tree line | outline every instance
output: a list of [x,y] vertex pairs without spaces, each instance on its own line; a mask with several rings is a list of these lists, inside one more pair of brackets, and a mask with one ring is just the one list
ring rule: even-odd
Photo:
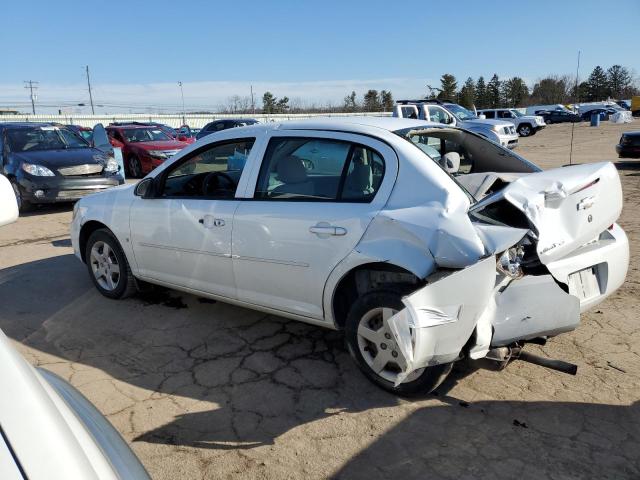
[[427,98],[431,98],[458,103],[468,108],[524,107],[528,105],[604,101],[610,98],[617,99],[627,99],[640,92],[630,71],[621,65],[614,65],[605,70],[600,66],[596,66],[585,81],[576,86],[575,78],[568,75],[551,75],[537,80],[531,90],[523,79],[517,76],[502,80],[496,73],[487,82],[482,75],[476,80],[469,76],[459,89],[458,83],[454,75],[448,73],[441,76],[439,88],[428,86]]
[[[426,86],[424,98],[431,98],[458,103],[468,108],[477,108],[522,107],[530,105],[559,104],[607,100],[608,98],[627,99],[634,95],[640,94],[633,75],[627,68],[620,65],[614,65],[605,70],[600,66],[596,66],[587,78],[576,87],[575,77],[568,75],[551,75],[538,79],[531,88],[518,76],[502,79],[495,73],[487,81],[483,75],[476,79],[469,76],[460,87],[454,75],[446,73],[441,76],[439,87]],[[251,97],[232,96],[219,109],[224,113],[250,114],[255,113],[272,114],[295,113],[344,113],[367,112],[389,112],[393,110],[394,100],[392,91],[370,89],[360,96],[354,91],[344,97],[341,105],[328,102],[324,104],[308,103],[299,98],[291,99],[285,96],[279,98],[269,91],[263,93],[261,105],[256,105]]]

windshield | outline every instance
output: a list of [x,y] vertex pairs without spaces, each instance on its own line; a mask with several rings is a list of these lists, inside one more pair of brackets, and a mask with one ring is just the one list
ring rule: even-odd
[[21,152],[51,150],[61,149],[82,148],[89,148],[90,146],[86,141],[71,131],[66,129],[62,129],[55,127],[40,127],[36,128],[28,128],[10,129],[6,131],[7,142],[11,152]]
[[454,114],[459,120],[463,121],[468,120],[477,119],[477,116],[471,111],[459,105],[455,104],[446,104],[445,106],[447,110]]
[[130,129],[123,129],[122,132],[127,142],[132,143],[156,141],[172,141],[173,139],[159,128],[132,128]]
[[517,110],[514,109],[509,111],[516,117],[523,117],[524,115],[520,112]]

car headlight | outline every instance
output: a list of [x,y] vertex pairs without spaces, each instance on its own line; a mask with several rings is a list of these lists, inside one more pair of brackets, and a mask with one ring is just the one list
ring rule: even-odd
[[498,125],[494,125],[493,127],[492,125],[492,130],[497,133],[502,133],[503,131],[503,127]]
[[159,150],[149,150],[148,153],[151,156],[155,158],[164,159],[168,158],[168,156],[165,151]]
[[36,176],[55,176],[55,174],[49,169],[41,165],[31,164],[25,162],[20,166],[23,170],[31,175]]
[[111,173],[117,173],[120,167],[117,161],[113,157],[109,157],[105,163],[104,170],[106,172]]

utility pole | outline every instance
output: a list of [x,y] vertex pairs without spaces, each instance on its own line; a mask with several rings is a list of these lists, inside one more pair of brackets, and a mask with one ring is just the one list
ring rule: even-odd
[[30,98],[32,106],[32,112],[35,116],[35,100],[37,99],[37,95],[34,92],[34,90],[37,90],[37,86],[39,82],[28,80],[29,81],[24,81],[25,85],[24,87],[25,89],[29,89],[30,93]]
[[92,112],[95,115],[94,105],[92,96],[92,92],[90,80],[89,67],[90,66],[86,65],[86,73],[88,88],[89,95]]
[[181,81],[179,81],[178,84],[180,88],[181,93],[182,105],[182,113],[183,125],[186,125],[185,107],[184,100],[183,89],[183,85]]
[[255,115],[255,106],[253,90],[252,85],[250,87],[251,100],[252,114]]
[[[579,112],[579,107],[575,106],[579,103],[579,72],[581,51],[578,51],[577,64],[576,71],[575,90],[576,100],[574,104],[574,113]],[[575,122],[572,122],[571,140],[570,147],[570,160],[569,165],[572,165],[572,161],[573,143],[574,136]]]

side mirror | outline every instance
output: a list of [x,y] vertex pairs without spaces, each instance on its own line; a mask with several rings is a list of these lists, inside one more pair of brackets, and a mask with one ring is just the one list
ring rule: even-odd
[[135,195],[144,198],[149,198],[153,194],[154,178],[145,178],[136,185],[134,192]]
[[478,115],[479,120],[480,119],[484,119],[482,120],[486,119],[486,115],[485,114],[482,114]]
[[17,220],[19,214],[17,200],[12,185],[6,177],[0,174],[0,227],[14,222]]

